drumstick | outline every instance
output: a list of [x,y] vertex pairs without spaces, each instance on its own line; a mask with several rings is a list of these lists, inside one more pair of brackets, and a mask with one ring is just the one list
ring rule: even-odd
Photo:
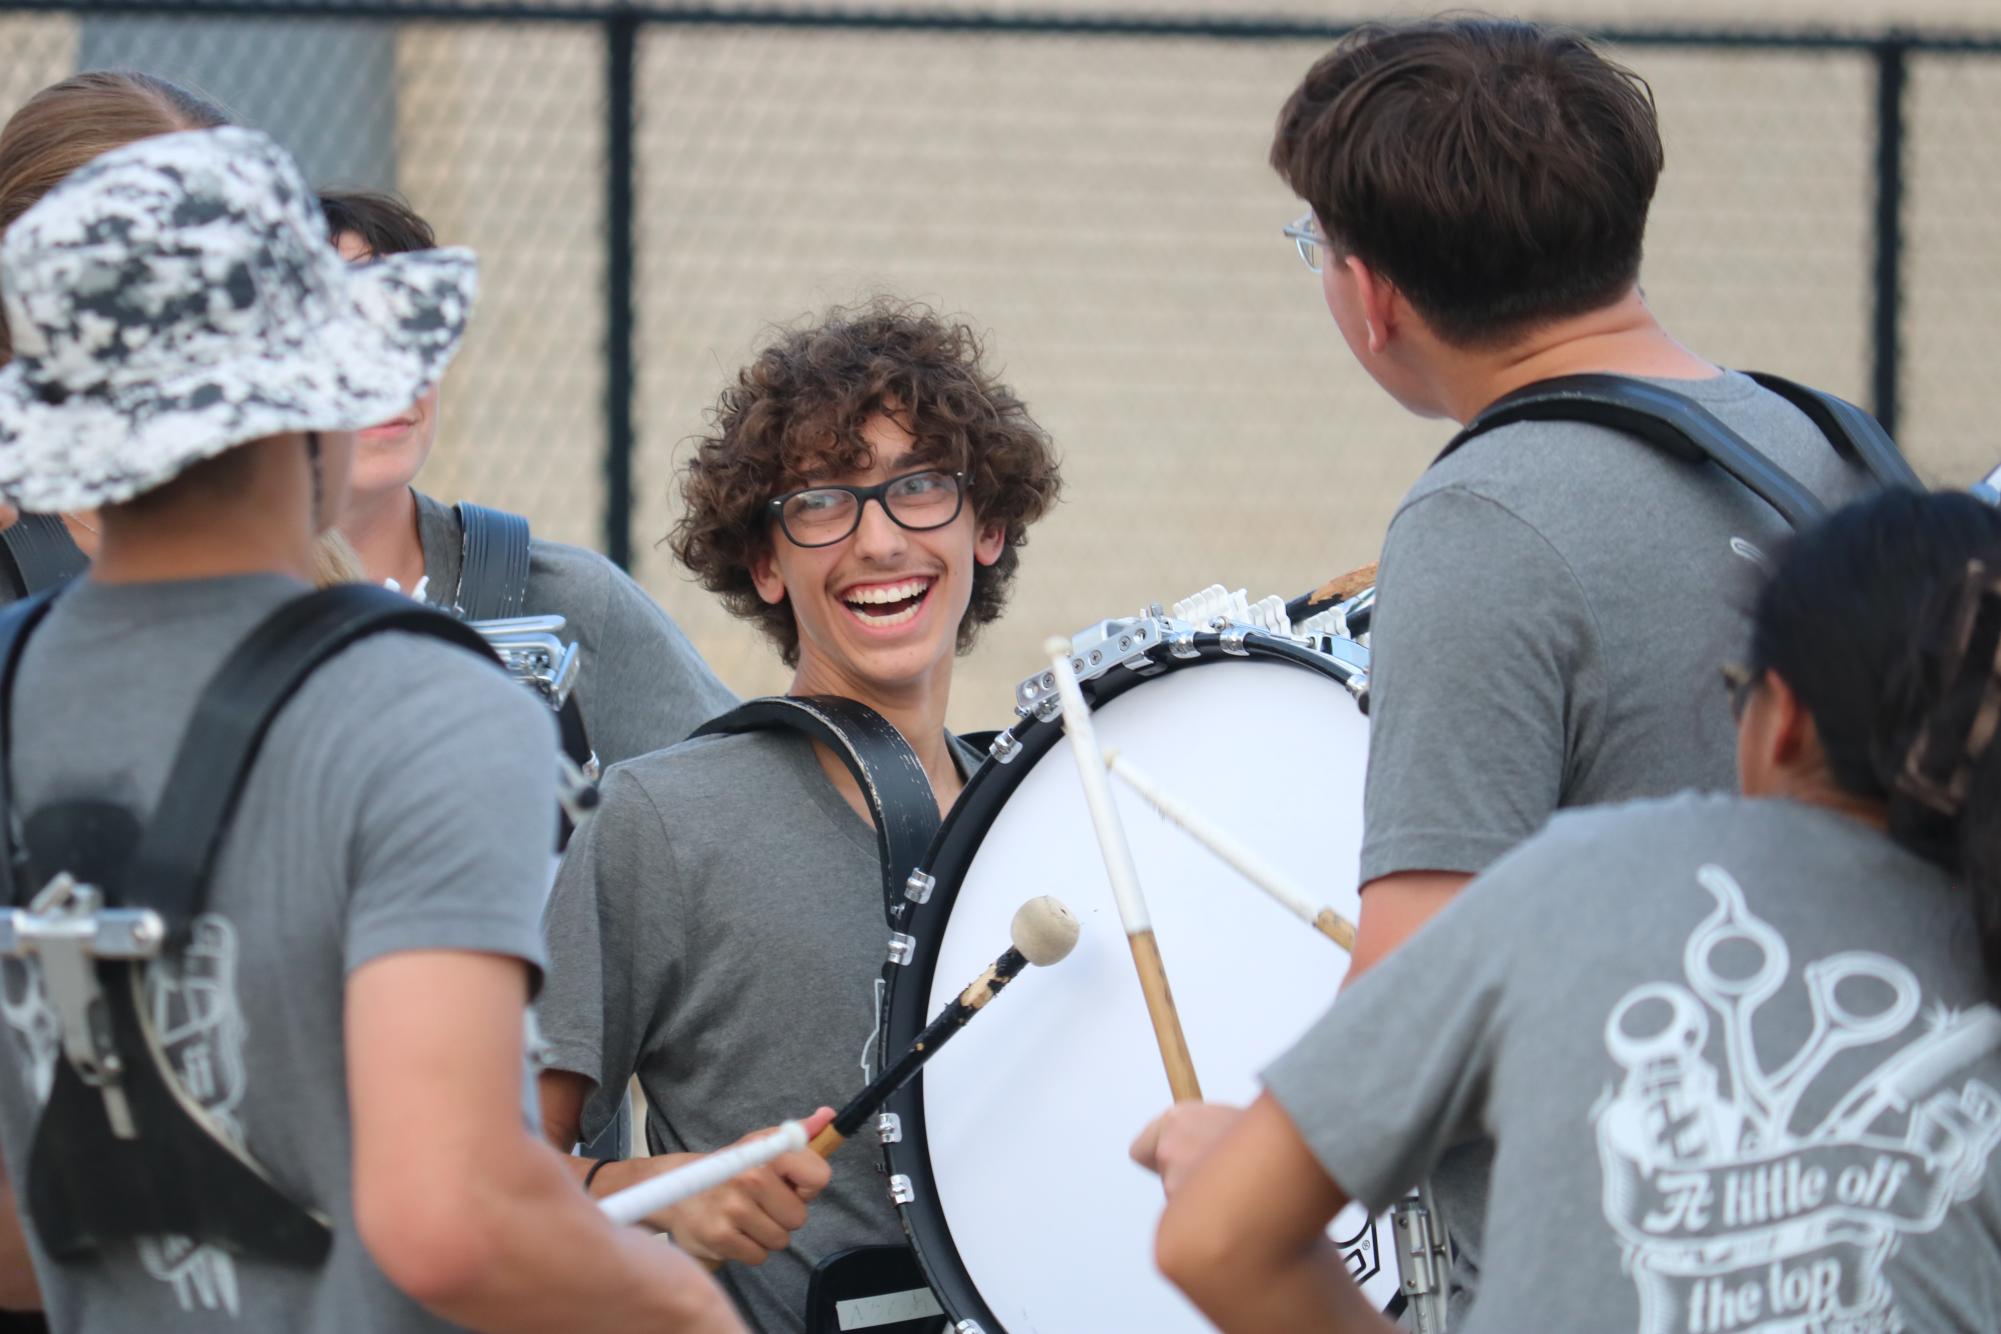
[[1307,894],[1286,875],[1160,787],[1115,748],[1104,751],[1105,765],[1168,820],[1178,826],[1265,893],[1352,954],[1357,927],[1329,906],[1315,907]]
[[1372,562],[1356,570],[1338,576],[1312,591],[1304,600],[1309,605],[1317,606],[1343,601],[1377,583],[1378,563]]
[[661,1209],[721,1185],[740,1174],[808,1144],[804,1129],[799,1121],[785,1121],[774,1133],[729,1147],[605,1197],[598,1203],[601,1210],[614,1224],[636,1223]]
[[1102,753],[1072,665],[1070,641],[1057,636],[1045,642],[1045,652],[1050,656],[1066,732],[1072,742],[1086,801],[1139,977],[1173,1098],[1176,1102],[1202,1099],[1199,1084],[1178,1016],[1129,847],[1111,797]]
[[1011,921],[1011,946],[939,1013],[901,1055],[838,1112],[832,1121],[815,1136],[808,1147],[827,1158],[928,1061],[930,1057],[987,1005],[1026,965],[1051,966],[1069,955],[1079,936],[1079,923],[1069,909],[1054,897],[1044,896],[1024,902]]

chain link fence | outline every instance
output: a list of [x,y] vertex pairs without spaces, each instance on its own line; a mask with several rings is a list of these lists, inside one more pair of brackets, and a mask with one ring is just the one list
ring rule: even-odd
[[[1090,12],[954,2],[915,11],[646,9],[573,0],[526,5],[444,0],[113,0],[0,3],[0,101],[9,106],[80,67],[133,66],[193,84],[287,143],[321,183],[394,187],[483,262],[482,306],[446,387],[440,443],[421,486],[527,512],[539,533],[606,549],[629,564],[739,692],[780,690],[786,676],[762,644],[681,576],[659,540],[674,519],[673,470],[711,401],[773,325],[886,290],[968,316],[1064,452],[1066,504],[1032,536],[1012,610],[965,663],[952,708],[955,726],[998,725],[1046,636],[1216,582],[1291,595],[1372,557],[1396,501],[1446,435],[1404,415],[1354,366],[1280,228],[1299,206],[1263,163],[1276,107],[1339,27],[1318,3],[1280,0],[1251,22],[1216,0],[1088,0]],[[2001,105],[2001,38],[1786,32],[1696,34],[1631,28],[1611,45],[1656,87],[1669,153],[1642,279],[1669,327],[1713,359],[1792,375],[1896,412],[1900,437],[1929,478],[1963,484],[2001,456],[1983,407],[2001,313],[2001,151],[1989,129]],[[1649,0],[1606,0],[1586,22],[1651,24]],[[1806,18],[1790,0],[1769,0],[1772,22]]]

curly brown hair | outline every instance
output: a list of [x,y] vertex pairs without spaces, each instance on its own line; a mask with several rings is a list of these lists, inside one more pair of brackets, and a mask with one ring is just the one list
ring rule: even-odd
[[957,633],[960,653],[970,648],[980,627],[1001,615],[1030,525],[1052,508],[1061,485],[1051,440],[1012,390],[982,367],[983,343],[971,326],[912,303],[879,297],[863,306],[833,309],[813,326],[782,330],[723,392],[681,475],[683,513],[667,539],[675,555],[733,614],[755,623],[774,642],[787,666],[797,666],[799,635],[788,600],[765,604],[752,582],[752,563],[771,549],[772,536],[767,501],[802,482],[809,472],[865,470],[873,458],[862,428],[878,415],[888,414],[912,434],[918,457],[967,475],[969,500],[978,523],[1004,528],[1003,552],[992,566],[975,566],[969,607]]

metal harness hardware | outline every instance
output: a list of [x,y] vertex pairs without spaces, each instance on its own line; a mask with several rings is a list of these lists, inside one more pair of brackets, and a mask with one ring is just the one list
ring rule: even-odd
[[105,909],[102,892],[65,872],[56,875],[25,909],[15,908],[0,916],[0,954],[23,960],[39,958],[46,988],[59,1023],[64,1053],[84,1083],[101,1093],[112,1132],[121,1139],[136,1139],[139,1131],[123,1087],[124,1061],[118,1049],[97,966],[99,961],[138,962],[157,958],[167,935],[163,918],[151,909]]
[[1427,1188],[1414,1197],[1399,1201],[1391,1208],[1392,1228],[1402,1286],[1413,1330],[1420,1334],[1443,1334],[1446,1328],[1448,1279],[1451,1263],[1449,1244]]

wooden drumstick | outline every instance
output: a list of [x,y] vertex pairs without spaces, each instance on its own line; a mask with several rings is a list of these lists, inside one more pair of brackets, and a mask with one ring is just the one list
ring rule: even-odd
[[1199,1101],[1202,1095],[1139,883],[1131,852],[1110,793],[1103,755],[1097,743],[1089,709],[1082,696],[1071,660],[1071,642],[1055,636],[1043,646],[1051,661],[1066,732],[1072,743],[1086,801],[1135,964],[1174,1101]]
[[1043,896],[1024,903],[1011,922],[1012,945],[937,1015],[894,1062],[885,1068],[812,1139],[809,1148],[827,1158],[918,1071],[952,1037],[978,1013],[1027,965],[1050,966],[1068,956],[1079,937],[1079,923],[1067,907],[1052,896]]
[[1372,562],[1351,572],[1338,576],[1312,591],[1305,600],[1309,605],[1318,606],[1344,601],[1377,583],[1378,563]]
[[1315,906],[1305,891],[1287,876],[1217,826],[1161,789],[1147,774],[1114,748],[1103,752],[1106,768],[1129,786],[1159,812],[1291,912],[1317,929],[1350,954],[1354,947],[1356,926],[1329,906]]

